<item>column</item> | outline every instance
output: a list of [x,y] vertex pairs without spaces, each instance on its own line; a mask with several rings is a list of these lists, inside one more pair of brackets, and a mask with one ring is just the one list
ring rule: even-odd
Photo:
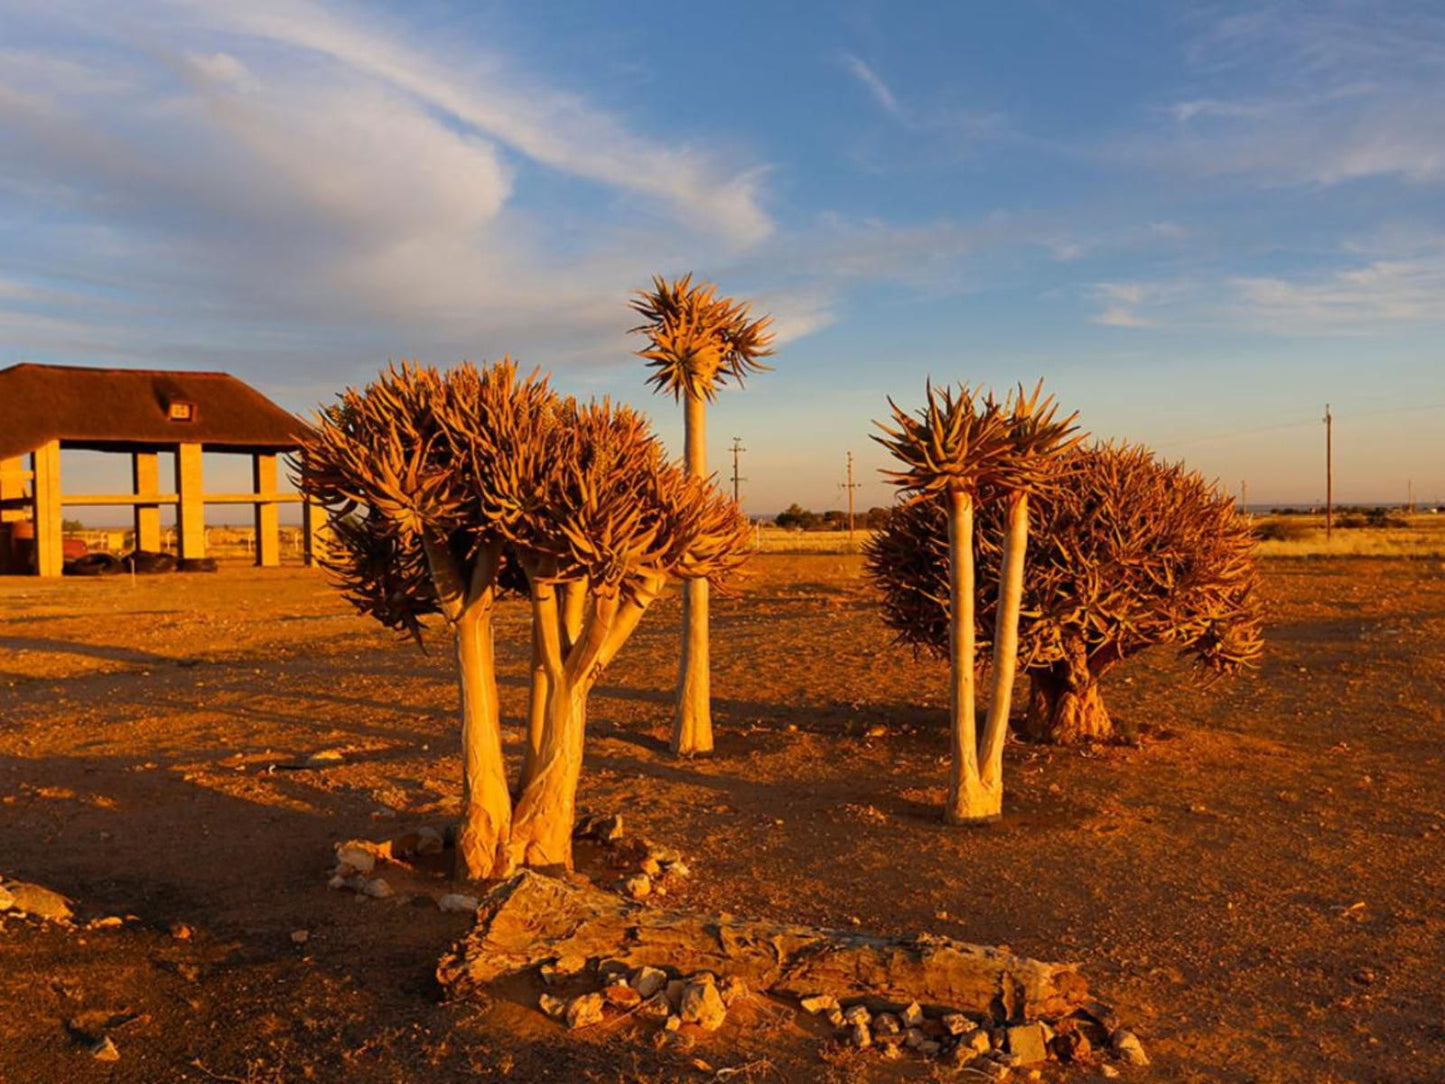
[[[27,500],[27,491],[25,482],[29,476],[23,457],[18,456],[12,458],[0,459],[0,502]],[[18,505],[9,508],[0,503],[0,523],[16,522],[26,518],[26,509]]]
[[198,443],[182,443],[177,446],[176,455],[177,529],[179,556],[182,560],[203,558],[205,554],[204,504],[202,482],[202,446]]
[[[137,503],[134,508],[133,522],[134,528],[134,549],[156,553],[162,549],[159,504]],[[139,497],[153,497],[159,495],[159,458],[157,452],[142,453],[132,453],[133,492]]]
[[318,567],[325,551],[328,528],[328,513],[324,506],[311,500],[302,498],[302,527],[305,562],[308,567]]
[[52,440],[32,452],[32,467],[34,474],[34,510],[36,573],[43,577],[57,577],[62,575],[64,563],[60,467],[60,446],[58,440]]
[[272,499],[257,501],[254,505],[254,520],[256,543],[256,565],[263,567],[274,567],[279,565],[279,509],[275,499],[277,487],[277,462],[275,454],[254,454],[253,459],[253,492],[259,497]]

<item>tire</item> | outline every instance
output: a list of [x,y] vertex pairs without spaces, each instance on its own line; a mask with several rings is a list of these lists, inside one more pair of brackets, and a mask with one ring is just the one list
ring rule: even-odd
[[168,552],[136,551],[126,556],[124,564],[138,574],[158,574],[174,572],[177,567],[176,557]]
[[105,552],[94,552],[75,559],[64,566],[65,574],[80,576],[105,576],[119,574],[124,569],[121,560],[113,555]]
[[217,571],[217,564],[214,558],[202,557],[202,558],[180,559],[176,565],[176,570],[183,573],[200,572],[212,573]]

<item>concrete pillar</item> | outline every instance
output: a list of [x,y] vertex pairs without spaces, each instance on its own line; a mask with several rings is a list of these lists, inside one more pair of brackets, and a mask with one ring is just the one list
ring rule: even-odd
[[254,454],[253,459],[253,492],[263,497],[270,496],[272,500],[258,500],[254,506],[254,520],[256,543],[256,565],[263,567],[274,567],[280,564],[279,508],[274,499],[277,489],[277,460],[275,454]]
[[[161,549],[161,533],[160,508],[158,504],[137,504],[134,509],[133,523],[134,529],[134,549],[157,553]],[[133,492],[140,497],[158,496],[159,492],[159,458],[157,453],[138,453],[132,453]]]
[[64,563],[59,440],[53,440],[37,448],[32,454],[34,512],[36,571],[41,577],[57,577],[62,575]]
[[310,500],[302,500],[302,527],[305,562],[308,567],[317,567],[325,551],[328,520],[328,514],[325,507]]
[[[26,500],[28,496],[25,480],[26,470],[24,457],[17,456],[12,458],[0,459],[0,502]],[[8,523],[24,520],[28,514],[23,506],[7,507],[0,503],[0,523]]]
[[198,559],[205,556],[205,535],[202,466],[202,446],[198,443],[182,443],[177,446],[176,455],[177,529],[179,556],[181,560]]

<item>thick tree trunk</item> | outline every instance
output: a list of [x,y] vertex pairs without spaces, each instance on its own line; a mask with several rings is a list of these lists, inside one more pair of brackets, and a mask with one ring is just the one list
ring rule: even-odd
[[1068,667],[1061,663],[1050,669],[1032,673],[1029,706],[1021,733],[1027,740],[1065,745],[1112,739],[1115,735],[1114,726],[1104,703],[1098,678],[1086,669],[1080,674],[1071,675]]
[[1058,1019],[1088,1000],[1087,983],[1074,967],[1016,956],[1004,949],[974,945],[929,935],[889,938],[716,915],[699,915],[646,908],[604,891],[524,871],[491,891],[480,906],[476,927],[439,962],[438,979],[450,996],[462,997],[493,982],[561,956],[621,960],[630,966],[653,965],[686,974],[702,970],[741,978],[756,990],[795,997],[819,993],[905,1005],[913,1001],[1008,1022]]
[[971,495],[958,491],[947,492],[950,595],[950,625],[949,629],[951,757],[949,788],[943,818],[950,824],[972,824],[997,819],[997,803],[980,778],[975,700],[975,658],[973,524],[973,504]]
[[547,870],[570,870],[572,866],[572,832],[575,820],[575,799],[582,766],[584,740],[586,687],[575,686],[564,678],[548,681],[545,717],[536,770],[517,803],[511,829],[511,859],[514,865]]
[[[683,647],[680,663],[671,750],[676,754],[689,756],[710,753],[714,746],[710,710],[709,616],[709,583],[704,579],[691,579],[684,584],[683,613]],[[685,463],[687,472],[697,477],[706,477],[705,399],[689,392],[685,399]]]
[[493,641],[490,612],[475,607],[457,623],[456,638],[462,693],[463,816],[458,836],[457,855],[458,872],[472,880],[502,877],[511,872],[506,851],[511,819],[511,798],[507,785],[503,758],[499,708],[494,675]]
[[1018,630],[1022,596],[1028,522],[1028,502],[1026,493],[1015,493],[1009,497],[1007,528],[1003,542],[993,649],[992,688],[981,754],[981,773],[984,792],[991,804],[989,812],[994,819],[1002,815],[1003,779],[1003,752],[1006,739],[1017,665]]
[[548,675],[542,656],[542,648],[538,641],[538,631],[534,620],[532,634],[533,638],[531,657],[526,740],[516,793],[519,797],[533,781],[540,762],[542,742],[547,716]]

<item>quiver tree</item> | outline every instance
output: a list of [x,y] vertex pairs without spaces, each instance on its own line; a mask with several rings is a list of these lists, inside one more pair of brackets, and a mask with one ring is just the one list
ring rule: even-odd
[[[494,659],[492,613],[500,591],[517,573],[508,569],[492,471],[512,458],[521,435],[541,429],[557,409],[556,397],[541,379],[518,380],[516,366],[506,360],[482,370],[464,364],[446,373],[407,364],[390,368],[363,390],[349,389],[318,415],[315,426],[303,436],[296,480],[308,497],[329,508],[336,538],[324,566],[357,609],[419,640],[423,619],[439,613],[454,631],[461,693],[463,777],[463,812],[457,847],[458,873],[472,880],[510,873],[511,800],[504,766]],[[489,454],[479,448],[479,434],[489,438]]]
[[[1002,811],[1002,761],[1017,654],[1017,635],[1028,530],[1028,497],[1052,477],[1045,465],[1073,444],[1074,415],[1059,421],[1052,398],[1043,398],[1041,384],[1029,395],[1020,388],[1001,405],[978,389],[936,390],[928,384],[925,408],[912,415],[891,402],[892,425],[877,423],[883,435],[875,437],[904,467],[883,473],[910,498],[908,505],[943,517],[946,545],[945,578],[939,598],[945,606],[944,634],[950,674],[951,771],[943,817],[951,824],[981,823],[997,819]],[[975,510],[980,494],[987,495],[1007,526],[996,571],[997,634],[993,647],[993,688],[983,733],[977,732],[975,704],[976,633]],[[869,548],[871,563],[881,551]]]
[[507,501],[520,512],[502,528],[526,580],[533,617],[533,644],[542,677],[534,678],[533,693],[544,698],[531,717],[538,733],[512,824],[511,851],[514,863],[543,868],[572,868],[571,841],[589,692],[670,578],[720,580],[747,557],[748,525],[733,502],[706,481],[666,462],[660,445],[640,414],[605,403],[579,406],[569,401],[546,435],[546,451],[510,476]]
[[[731,381],[741,385],[747,375],[768,369],[759,359],[771,354],[770,318],[751,318],[749,305],[716,295],[716,286],[685,276],[672,282],[655,276],[651,291],[637,291],[632,306],[644,322],[632,331],[645,335],[649,344],[638,352],[652,370],[648,382],[655,392],[669,392],[684,403],[685,468],[694,478],[706,478],[706,403],[714,399],[719,388]],[[687,755],[707,753],[714,749],[710,710],[708,619],[709,586],[707,578],[690,579],[684,587],[683,640],[671,751]]]
[[[516,864],[568,868],[588,693],[669,579],[724,578],[747,554],[748,527],[735,505],[710,484],[668,463],[644,419],[629,408],[559,399],[540,378],[519,379],[514,365],[507,361],[478,370],[467,364],[444,373],[403,365],[323,411],[303,447],[299,485],[330,510],[338,540],[327,567],[352,604],[384,624],[418,637],[424,618],[440,613],[455,631],[462,697],[464,812],[458,847],[458,871],[472,879],[505,876]],[[503,761],[491,622],[496,597],[508,588],[525,593],[531,605],[533,662],[527,738],[514,812]]]
[[[1248,522],[1238,516],[1232,500],[1181,464],[1162,462],[1140,445],[1101,445],[1073,450],[1049,467],[1054,477],[1030,509],[1034,550],[1024,591],[1019,639],[1019,664],[1032,680],[1022,734],[1033,740],[1069,743],[1113,737],[1115,729],[1102,697],[1100,680],[1122,660],[1153,645],[1170,645],[1196,661],[1204,678],[1232,673],[1256,659],[1262,650],[1253,537]],[[883,593],[884,620],[905,643],[945,658],[948,649],[947,522],[939,508],[919,503],[896,506],[867,546],[868,571]],[[975,545],[976,560],[985,578],[1001,565],[1006,534],[1004,518],[991,506],[982,517]],[[980,591],[976,613],[978,638],[987,643],[995,634],[997,605]]]

